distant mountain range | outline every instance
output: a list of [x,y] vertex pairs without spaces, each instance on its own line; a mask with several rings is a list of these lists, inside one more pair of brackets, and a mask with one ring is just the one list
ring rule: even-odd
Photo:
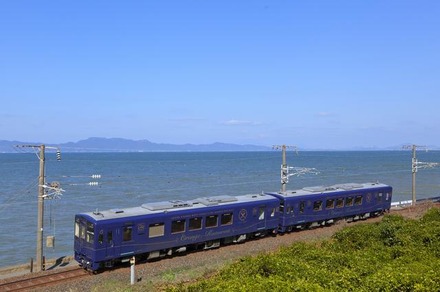
[[120,138],[104,138],[94,137],[76,142],[72,142],[57,144],[49,144],[37,142],[30,142],[12,141],[0,140],[0,153],[10,153],[17,152],[16,145],[38,145],[45,144],[48,146],[54,146],[58,147],[64,152],[199,152],[222,151],[267,151],[271,149],[270,147],[253,145],[243,145],[223,143],[201,144],[185,144],[179,145],[175,144],[157,143],[151,142],[147,140],[132,140]]
[[[45,144],[48,146],[55,146],[60,148],[62,152],[210,152],[233,151],[268,151],[273,148],[267,146],[249,145],[251,144],[244,145],[224,143],[219,142],[208,144],[177,144],[155,143],[148,140],[134,140],[119,138],[107,138],[94,137],[76,142],[71,142],[55,144],[36,142],[8,141],[4,140],[0,140],[0,153],[13,153],[18,152],[16,145],[38,145]],[[339,149],[342,151],[366,151],[389,150],[403,150],[403,144],[390,147],[383,147],[361,148],[357,147],[349,149]],[[325,149],[322,148],[318,149],[300,149],[303,151],[338,151],[338,149]],[[433,145],[425,147],[430,150],[440,150],[440,147]]]

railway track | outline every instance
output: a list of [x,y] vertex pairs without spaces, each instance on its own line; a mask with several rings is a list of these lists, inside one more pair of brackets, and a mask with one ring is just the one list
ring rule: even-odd
[[37,275],[33,277],[8,279],[0,283],[0,291],[31,291],[58,284],[62,282],[67,281],[73,280],[89,276],[90,274],[82,268],[75,268],[71,269],[63,269],[53,273],[47,274],[43,273]]

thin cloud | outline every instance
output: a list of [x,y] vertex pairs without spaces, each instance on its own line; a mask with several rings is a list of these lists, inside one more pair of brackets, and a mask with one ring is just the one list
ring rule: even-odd
[[242,120],[230,119],[232,120],[225,121],[220,124],[231,126],[249,125],[259,125],[260,123],[253,121]]
[[182,117],[180,118],[173,118],[169,119],[169,121],[176,122],[197,122],[206,120],[205,118],[191,117]]
[[319,112],[315,114],[317,115],[315,116],[322,117],[331,117],[336,115],[330,112]]

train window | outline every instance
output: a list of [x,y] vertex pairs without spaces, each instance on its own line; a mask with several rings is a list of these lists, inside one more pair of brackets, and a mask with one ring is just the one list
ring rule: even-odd
[[82,224],[80,224],[79,234],[80,238],[84,240],[86,236],[85,237],[86,231],[85,226]]
[[339,198],[337,199],[336,200],[336,208],[340,208],[344,207],[344,200],[343,198]]
[[326,201],[326,209],[333,209],[335,204],[334,205],[335,201],[334,199],[330,199]]
[[177,221],[172,221],[171,228],[171,232],[172,234],[176,233],[180,233],[185,231],[185,220],[175,220]]
[[259,210],[259,217],[258,215],[259,220],[264,220],[265,211],[265,207],[263,206],[264,207],[260,207]]
[[128,241],[132,240],[132,226],[125,226],[123,229],[123,241]]
[[355,199],[354,204],[357,205],[361,205],[362,203],[362,196],[356,196]]
[[378,202],[382,202],[383,197],[383,193],[381,192],[380,191],[377,195],[377,200]]
[[201,217],[198,217],[194,218],[190,218],[189,221],[189,230],[198,230],[202,228],[202,219]]
[[233,222],[233,214],[231,213],[226,213],[221,215],[221,225],[231,225]]
[[283,213],[284,211],[284,202],[281,202],[280,205],[280,212]]
[[154,224],[151,224],[149,227],[149,238],[157,237],[165,235],[164,234],[164,223],[158,223]]
[[313,205],[313,210],[316,211],[322,210],[322,201],[315,201]]
[[347,197],[345,203],[346,206],[353,206],[353,197]]
[[304,213],[305,205],[305,201],[301,201],[299,205],[299,211],[300,213]]
[[79,222],[75,222],[75,229],[74,231],[75,237],[79,237],[80,235],[80,226]]
[[216,227],[218,224],[218,215],[210,215],[212,216],[207,216],[206,219],[205,227],[208,228]]
[[108,243],[112,243],[112,238],[113,240],[112,235],[112,231],[108,231],[107,234],[107,241]]
[[[286,212],[288,213],[293,212],[293,207],[288,206]],[[271,212],[270,216],[273,217],[275,216],[276,208],[273,208]]]
[[87,242],[92,243],[93,243],[94,239],[94,227],[93,223],[87,222],[86,239]]

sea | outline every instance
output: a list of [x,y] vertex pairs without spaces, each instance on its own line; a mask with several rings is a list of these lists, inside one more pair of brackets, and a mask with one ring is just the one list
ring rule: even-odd
[[[58,193],[48,190],[49,198],[44,200],[44,257],[50,259],[73,255],[73,230],[75,213],[139,206],[144,203],[170,200],[188,200],[208,196],[254,194],[281,190],[280,169],[282,162],[282,151],[273,150],[264,152],[158,152],[132,153],[62,153],[59,162],[55,152],[45,151],[45,184],[59,185],[63,191]],[[380,182],[393,186],[393,201],[412,200],[412,154],[410,150],[395,151],[286,151],[287,166],[306,168],[313,171],[303,173],[293,168],[286,189],[299,189],[304,187],[330,185],[344,183]],[[36,257],[37,223],[37,206],[39,163],[38,153],[0,153],[0,267],[29,263],[31,259]],[[416,194],[418,199],[440,196],[440,166],[421,169],[416,173]],[[418,161],[440,163],[440,151],[420,151],[416,152]],[[53,247],[46,247],[47,236],[56,238]]]

